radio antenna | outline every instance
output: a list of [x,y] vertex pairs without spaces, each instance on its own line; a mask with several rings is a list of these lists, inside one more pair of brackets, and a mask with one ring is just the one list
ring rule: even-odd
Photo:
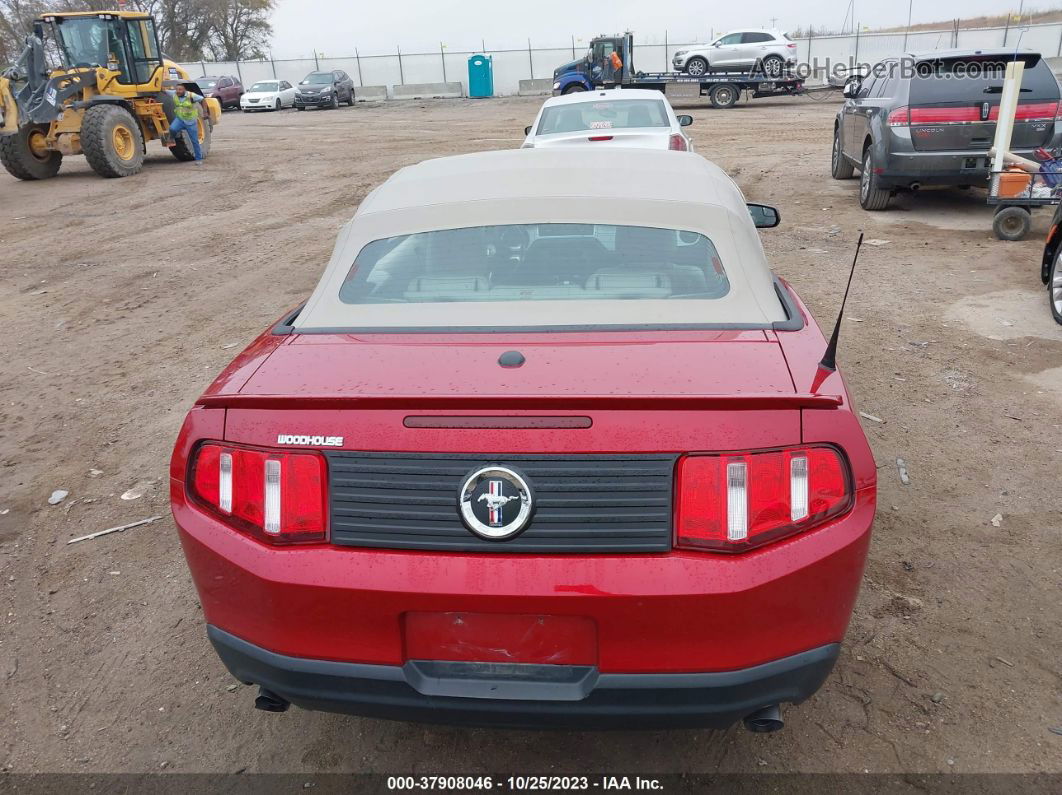
[[840,330],[845,307],[863,240],[864,235],[862,231],[859,236],[848,279],[837,320],[825,352],[818,366],[831,371],[836,371],[836,355]]

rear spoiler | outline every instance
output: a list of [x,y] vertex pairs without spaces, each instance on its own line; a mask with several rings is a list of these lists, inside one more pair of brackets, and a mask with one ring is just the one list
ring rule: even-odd
[[660,410],[772,410],[795,409],[827,410],[840,408],[844,402],[840,395],[799,394],[763,394],[691,396],[684,395],[642,396],[621,395],[577,396],[454,396],[394,396],[390,395],[346,396],[216,395],[200,397],[196,404],[203,407],[245,409],[333,410],[384,409],[425,410],[439,409],[454,410],[514,410],[539,409],[560,411],[593,409]]
[[936,55],[929,53],[914,58],[916,64],[925,63],[936,66],[946,66],[958,63],[997,63],[1004,64],[1014,61],[1021,61],[1026,68],[1033,68],[1041,61],[1042,57],[1039,53],[1031,52],[996,52],[977,52],[959,55]]

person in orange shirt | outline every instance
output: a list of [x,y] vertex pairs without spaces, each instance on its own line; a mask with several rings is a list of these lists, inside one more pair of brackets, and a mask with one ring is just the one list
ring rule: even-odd
[[613,50],[610,55],[608,60],[611,67],[611,76],[614,87],[619,87],[622,77],[622,60],[617,51]]

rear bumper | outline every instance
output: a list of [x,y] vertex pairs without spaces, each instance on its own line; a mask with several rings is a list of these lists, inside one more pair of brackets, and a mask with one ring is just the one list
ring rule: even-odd
[[[973,185],[987,188],[990,170],[990,159],[986,150],[956,151],[908,151],[892,151],[887,155],[880,178],[885,184],[905,187],[914,181],[924,185]],[[1036,161],[1033,149],[1013,149],[1013,153]]]
[[242,683],[259,685],[303,708],[381,718],[437,723],[525,728],[568,728],[575,729],[696,727],[723,728],[764,706],[805,701],[821,686],[836,662],[840,646],[831,644],[744,669],[709,673],[633,674],[601,674],[595,666],[520,665],[410,661],[400,666],[336,662],[281,655],[259,647],[211,625],[207,634],[227,668]]
[[181,481],[171,481],[172,507],[185,555],[198,590],[206,622],[260,647],[295,657],[400,667],[410,659],[410,646],[425,639],[408,625],[411,614],[534,615],[589,623],[584,645],[558,644],[554,634],[545,642],[548,658],[530,641],[513,641],[499,658],[494,640],[477,637],[456,656],[443,649],[416,658],[520,662],[558,661],[595,666],[603,674],[659,674],[739,670],[842,641],[859,588],[874,512],[874,486],[858,491],[853,511],[820,529],[737,556],[679,551],[640,555],[566,555],[453,553],[330,546],[272,548],[227,527],[188,502]]

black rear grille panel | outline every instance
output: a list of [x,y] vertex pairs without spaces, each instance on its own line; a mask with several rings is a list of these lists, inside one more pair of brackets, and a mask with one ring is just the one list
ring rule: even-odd
[[[326,452],[329,465],[331,541],[338,545],[377,548],[495,553],[618,554],[665,552],[671,548],[672,483],[676,455],[480,455],[364,453]],[[507,541],[488,541],[470,533],[459,517],[457,502],[460,486],[470,471],[491,463],[512,466],[526,477],[534,494],[535,512],[525,531]]]

